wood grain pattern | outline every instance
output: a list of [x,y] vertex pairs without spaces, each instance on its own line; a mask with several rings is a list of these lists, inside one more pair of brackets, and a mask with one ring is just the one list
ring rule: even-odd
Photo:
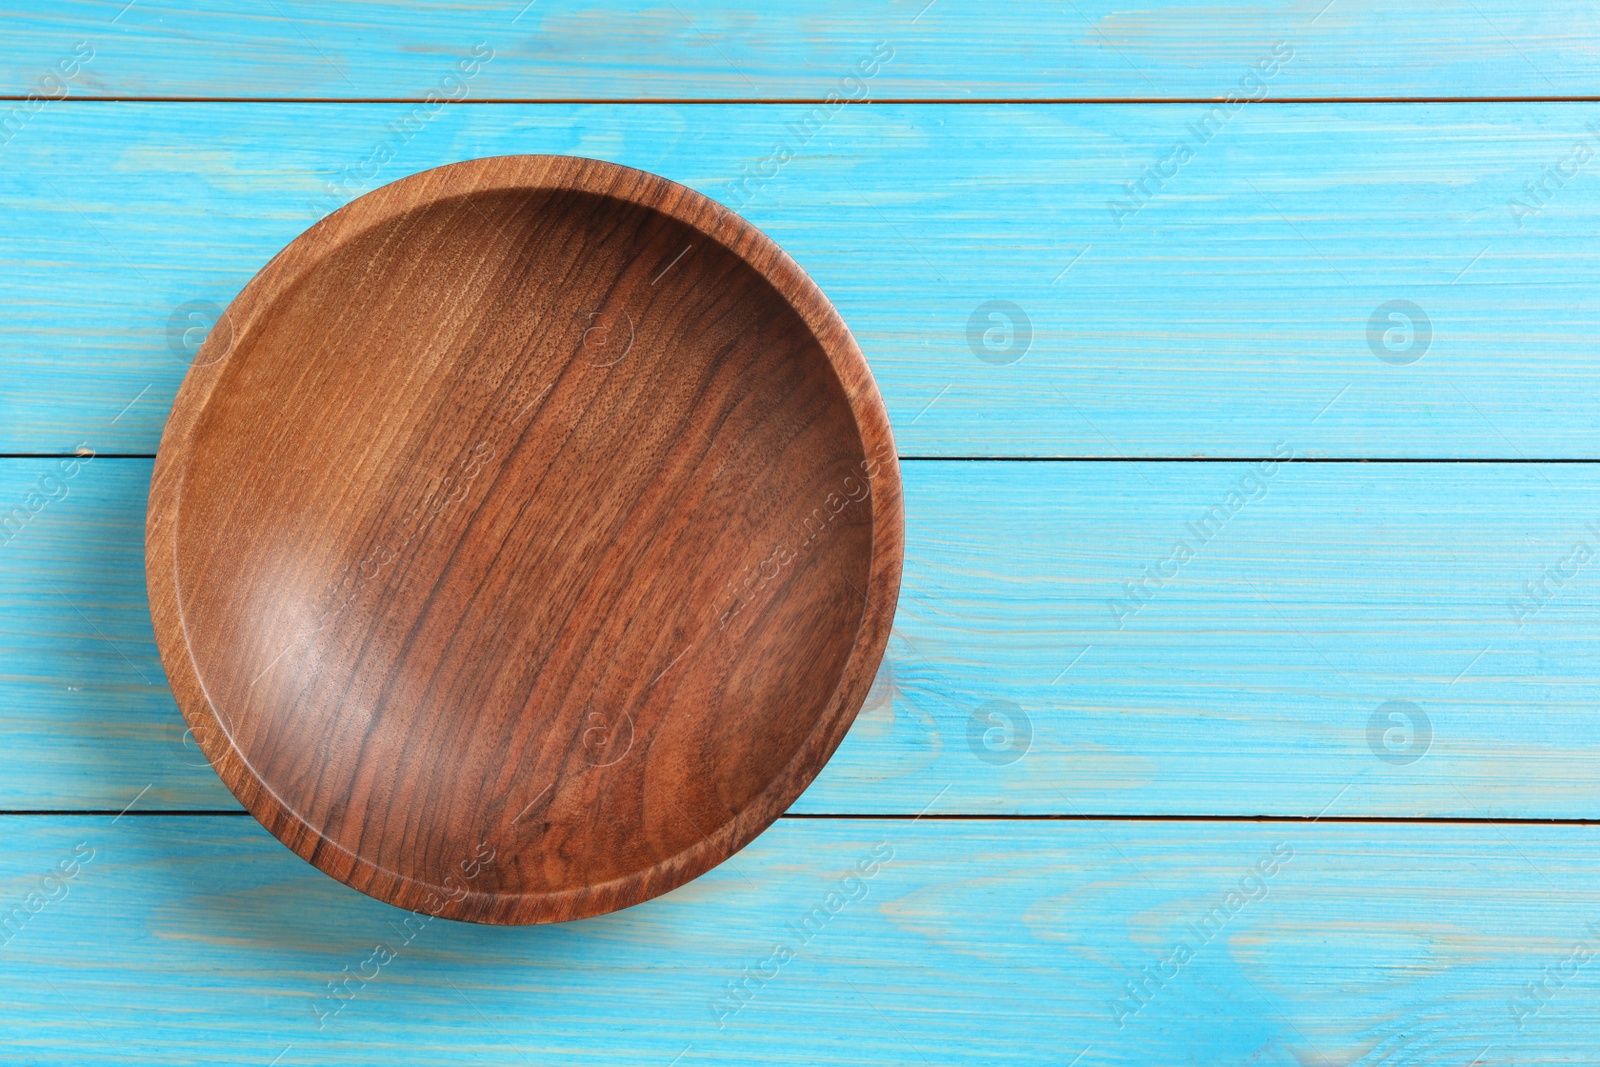
[[1297,58],[1280,83],[1284,95],[1323,97],[1592,95],[1600,69],[1592,46],[1596,15],[1586,7],[1545,0],[1453,0],[1401,6],[1361,0],[1300,0],[1223,4],[1208,0],[1075,0],[1067,6],[1043,0],[880,0],[764,3],[758,13],[737,5],[697,0],[658,4],[643,0],[512,0],[492,7],[468,0],[329,5],[303,0],[205,2],[180,0],[103,0],[57,5],[34,2],[8,5],[4,92],[26,92],[73,41],[92,40],[97,54],[73,91],[127,97],[421,98],[430,92],[462,92],[443,80],[480,41],[494,58],[466,84],[465,99],[819,98],[862,91],[843,80],[877,41],[893,44],[894,62],[867,84],[871,98],[1219,98],[1236,88],[1249,65],[1277,40],[1293,44]]
[[[0,817],[0,1036],[26,1064],[716,1063],[1361,1065],[1588,1062],[1600,1031],[1592,980],[1596,909],[1593,827],[944,821],[911,814],[1080,811],[1594,817],[1593,564],[1570,571],[1600,497],[1591,467],[1504,464],[1289,467],[1119,630],[1107,627],[1106,587],[1170,564],[1171,540],[1238,482],[1234,464],[910,464],[906,592],[877,692],[797,812],[904,812],[890,821],[783,819],[728,864],[643,906],[578,924],[493,930],[395,912],[309,870],[247,817]],[[821,281],[861,340],[909,456],[1211,456],[1476,457],[1595,457],[1594,163],[1574,163],[1593,104],[1246,106],[1159,183],[1146,176],[1209,110],[1192,106],[896,106],[891,99],[1223,98],[1278,41],[1294,53],[1264,85],[1266,99],[1593,95],[1596,15],[1582,5],[1476,0],[1405,6],[1366,2],[826,0],[739,10],[693,1],[327,4],[109,0],[9,9],[0,85],[26,94],[82,40],[95,50],[65,95],[492,99],[870,97],[833,115],[739,207]],[[451,106],[419,124],[417,106],[124,104],[45,103],[0,150],[0,452],[151,452],[207,313],[340,196],[437,164],[493,153],[570,152],[642,166],[734,203],[729,183],[760,167],[811,106]],[[191,746],[158,670],[138,570],[146,461],[98,459],[0,552],[0,807],[226,806],[232,801]],[[1295,854],[1173,978],[1171,946],[1283,843]],[[1385,364],[1368,341],[1369,316],[1396,298],[1423,306],[1434,333],[1419,363]],[[968,342],[968,316],[990,299],[1024,307],[1034,336],[1024,359],[989,363]],[[1370,716],[1392,699],[1416,701],[1433,730],[1426,757],[1385,763],[1370,746]],[[999,698],[1031,717],[1027,755],[1000,763],[1015,736],[970,713]],[[48,461],[0,461],[0,501],[21,500]],[[1517,630],[1507,602],[1534,580],[1557,593]],[[1118,227],[1106,204],[1143,179],[1158,190]],[[795,958],[776,965],[775,946],[827,914],[846,900]],[[81,855],[96,851],[58,902],[42,876]],[[861,87],[842,80],[882,41],[895,51]],[[863,885],[844,881],[888,845],[894,857]],[[729,983],[755,995],[729,1016]]]
[[[1172,544],[1251,473],[1247,464],[913,462],[906,463],[907,559],[900,609],[877,689],[828,767],[792,809],[800,813],[916,813],[937,793],[936,813],[1317,814],[1344,788],[1332,815],[1591,818],[1600,783],[1595,650],[1600,591],[1595,564],[1574,567],[1573,542],[1600,548],[1600,467],[1589,465],[1286,464],[1120,631],[1106,602],[1168,560]],[[141,807],[215,808],[233,805],[191,743],[163,681],[147,619],[139,549],[148,460],[96,459],[0,553],[0,809],[116,809],[148,785]],[[1424,759],[1398,766],[1376,758],[1368,731],[1373,714],[1391,700],[1412,701],[1428,716],[1432,737]],[[0,502],[22,500],[51,460],[0,460]],[[984,723],[973,748],[972,719],[1007,700],[1027,719],[1027,748]],[[1554,595],[1519,626],[1509,602],[1541,580]]]
[[[4,819],[3,902],[7,911],[78,845],[94,851],[62,899],[44,905],[2,949],[0,1031],[39,1067],[99,1062],[314,1065],[392,1063],[701,1064],[1066,1065],[1109,1067],[1188,1063],[1269,1064],[1549,1064],[1583,1062],[1600,1022],[1593,990],[1600,866],[1588,827],[1391,826],[865,822],[781,821],[731,863],[652,903],[575,925],[495,929],[416,917],[362,897],[300,865],[248,818]],[[1146,1006],[1128,1015],[1128,982],[1141,983]],[[1171,951],[1182,940],[1196,951],[1174,974]],[[1529,1011],[1529,981],[1546,1003]]]
[[180,709],[224,782],[268,829],[319,869],[381,900],[453,918],[509,924],[571,920],[632,905],[686,882],[743,847],[794,801],[836,748],[868,692],[892,624],[902,553],[900,482],[886,416],[862,355],[826,298],[770,239],[708,199],[647,173],[574,157],[508,155],[428,171],[365,196],[303,234],[252,279],[199,350],[165,430],[152,481],[145,547],[155,635]]
[[[1600,270],[1600,186],[1582,169],[1519,227],[1506,203],[1590,136],[1581,105],[1248,106],[1120,229],[1106,208],[1204,112],[1193,107],[847,107],[751,196],[741,211],[793,254],[836,304],[868,356],[906,456],[1266,456],[1283,440],[1303,455],[1370,457],[1593,457],[1600,382],[1591,342],[1600,327],[1587,279]],[[173,339],[174,312],[195,300],[224,305],[257,267],[319,216],[331,183],[395,140],[393,106],[65,104],[40,115],[0,156],[15,210],[0,220],[1,452],[70,452],[85,440],[99,452],[152,452],[186,362]],[[654,171],[732,203],[727,184],[761,162],[806,110],[786,107],[505,107],[447,110],[404,143],[374,183],[453,159],[527,150],[599,156]],[[1395,366],[1375,356],[1368,333],[1373,312],[1396,298],[1420,304],[1431,321],[1431,345],[1420,362]],[[1015,302],[1031,319],[1030,350],[1009,365],[978,358],[969,328],[975,312],[991,299]]]

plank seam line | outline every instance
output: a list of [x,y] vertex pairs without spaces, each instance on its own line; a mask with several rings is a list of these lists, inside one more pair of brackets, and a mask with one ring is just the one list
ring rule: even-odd
[[953,456],[907,455],[898,457],[901,462],[995,462],[1018,463],[1054,462],[1063,463],[1279,463],[1301,465],[1374,463],[1381,464],[1594,464],[1600,459],[1583,457],[1534,458],[1522,457],[1300,457],[1286,458],[1275,456]]
[[[1018,822],[1087,822],[1266,823],[1278,824],[1289,823],[1413,824],[1418,825],[1452,824],[1475,825],[1549,825],[1600,826],[1600,818],[1527,817],[1377,816],[1178,814],[1113,814],[1099,813],[1077,814],[1001,814],[945,813],[923,815],[924,820],[955,822],[969,821]],[[782,818],[797,820],[832,820],[839,821],[908,819],[910,815],[839,813],[835,814],[789,813]]]
[[[898,457],[901,463],[1121,463],[1213,463],[1220,464],[1281,463],[1297,465],[1337,464],[1518,465],[1583,465],[1600,463],[1600,457],[1514,458],[1487,457],[1296,457],[1288,459],[1274,456],[1160,456],[1140,457],[1118,456],[963,456],[906,455]],[[75,453],[0,452],[0,460],[44,460],[77,458]],[[155,459],[157,454],[149,452],[97,453],[95,459]]]
[[[1065,822],[1218,823],[1308,824],[1325,823],[1419,825],[1513,825],[1600,826],[1600,817],[1588,818],[1389,816],[1237,815],[1215,814],[1180,815],[1116,814],[999,814],[953,813],[913,815],[909,813],[787,813],[779,819],[797,821]],[[0,809],[0,816],[11,817],[214,817],[249,818],[249,812],[239,809],[152,809],[121,811],[117,809]]]
[[[958,105],[1215,105],[1227,103],[1224,97],[961,97],[893,97],[849,101],[852,106],[912,105],[933,106]],[[474,98],[451,102],[449,106],[552,105],[711,105],[820,106],[830,103],[826,98],[784,97],[751,98],[731,97],[673,97],[649,98],[564,97],[517,98]],[[1379,104],[1490,103],[1600,103],[1600,95],[1508,95],[1502,96],[1368,96],[1339,97],[1313,96],[1267,98],[1254,102],[1255,106]],[[323,104],[379,104],[412,105],[426,103],[425,98],[384,97],[127,96],[107,95],[79,95],[60,98],[56,103],[114,103]],[[27,94],[0,94],[0,101],[24,101],[32,98]]]

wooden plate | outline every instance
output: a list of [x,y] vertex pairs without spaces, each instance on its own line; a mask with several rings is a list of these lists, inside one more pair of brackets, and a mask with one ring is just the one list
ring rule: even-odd
[[147,524],[147,569],[155,634],[179,707],[224,783],[274,835],[322,871],[382,901],[439,916],[490,923],[558,922],[629,906],[681,885],[741,849],[794,801],[833,753],[864,700],[885,647],[898,592],[903,544],[901,483],[884,407],[860,351],[826,297],[768,237],[705,197],[646,172],[570,157],[524,156],[474,160],[414,175],[364,196],[303,233],[247,285],[201,348],[178,396],[156,460]]

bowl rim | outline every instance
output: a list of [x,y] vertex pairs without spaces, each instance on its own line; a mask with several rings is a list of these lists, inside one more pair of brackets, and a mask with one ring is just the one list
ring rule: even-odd
[[[573,920],[628,907],[674,889],[727,860],[767,828],[802,794],[836,750],[865,701],[887,644],[898,598],[904,547],[902,483],[887,412],[863,354],[835,307],[799,265],[759,228],[713,199],[659,175],[592,158],[555,155],[506,155],[466,160],[415,173],[366,193],[315,223],[274,256],[235,297],[198,351],[179,389],[159,444],[148,498],[145,546],[147,588],[158,650],[176,701],[199,746],[231,792],[268,831],[320,871],[378,900],[433,916],[496,924],[522,924]],[[871,557],[862,611],[844,667],[816,725],[784,767],[734,816],[684,849],[650,866],[606,882],[551,892],[494,893],[463,885],[436,884],[395,872],[326,838],[276,793],[237,748],[206,693],[191,653],[179,592],[177,519],[195,431],[234,348],[278,298],[325,258],[367,230],[437,201],[500,191],[580,191],[629,202],[666,215],[730,250],[764,278],[800,317],[817,341],[843,389],[866,457],[876,462],[865,474],[871,499]]]

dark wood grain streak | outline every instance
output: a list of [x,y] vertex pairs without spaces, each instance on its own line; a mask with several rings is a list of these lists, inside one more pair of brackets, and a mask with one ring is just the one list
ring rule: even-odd
[[824,295],[770,239],[705,197],[653,175],[596,161],[548,155],[475,160],[422,173],[370,193],[308,230],[256,275],[206,342],[182,387],[156,461],[147,525],[147,568],[156,638],[179,705],[224,782],[278,839],[331,876],[396,906],[492,924],[561,921],[625,907],[681,885],[746,845],[794,801],[834,751],[864,700],[885,646],[899,585],[903,540],[900,478],[884,407],[857,345]]

